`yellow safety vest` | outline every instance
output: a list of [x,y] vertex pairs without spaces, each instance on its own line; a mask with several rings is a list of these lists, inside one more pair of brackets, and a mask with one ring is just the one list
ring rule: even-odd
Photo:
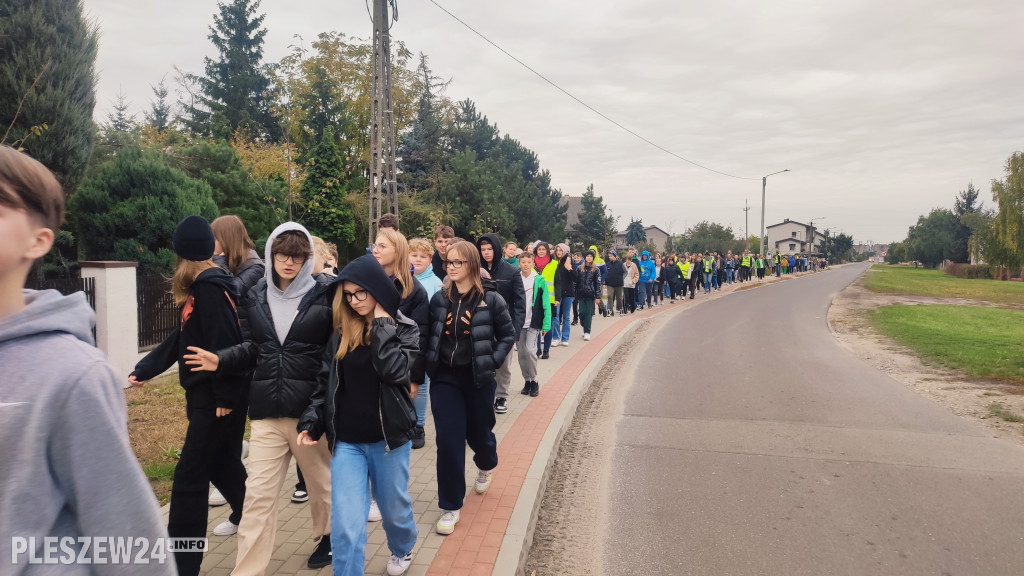
[[712,259],[708,259],[704,261],[704,269],[705,273],[710,273],[712,270]]
[[750,265],[750,257],[745,255],[742,259],[742,266],[745,267],[749,267]]

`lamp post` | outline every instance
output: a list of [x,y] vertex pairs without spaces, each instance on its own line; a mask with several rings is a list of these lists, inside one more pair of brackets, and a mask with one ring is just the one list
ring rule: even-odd
[[761,226],[761,238],[760,255],[763,257],[766,253],[766,244],[767,240],[765,234],[765,226],[764,222],[765,214],[765,197],[767,177],[777,174],[790,171],[789,169],[784,169],[784,170],[772,173],[767,175],[762,178],[762,203]]

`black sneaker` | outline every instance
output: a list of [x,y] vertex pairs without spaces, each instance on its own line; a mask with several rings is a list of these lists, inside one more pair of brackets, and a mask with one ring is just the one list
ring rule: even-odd
[[531,390],[531,383],[530,381],[526,381],[523,388],[521,392],[522,395],[529,395]]
[[330,538],[330,534],[325,534],[320,541],[308,560],[307,565],[309,569],[318,569],[332,564],[333,560]]
[[541,355],[541,359],[549,359],[549,353],[550,352],[546,351]]
[[495,413],[499,414],[503,414],[507,412],[507,399],[498,397],[494,403],[494,409]]
[[302,503],[308,501],[309,497],[308,492],[304,489],[296,488],[291,497],[291,502],[296,503]]
[[414,433],[415,434],[411,444],[411,449],[422,449],[425,445],[425,432],[423,426],[417,426]]
[[535,381],[533,381],[531,386],[530,395],[532,397],[537,397],[539,394],[539,383]]

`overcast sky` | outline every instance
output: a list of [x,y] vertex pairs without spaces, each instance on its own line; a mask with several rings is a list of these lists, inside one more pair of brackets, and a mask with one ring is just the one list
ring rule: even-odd
[[[436,74],[454,79],[448,94],[455,100],[470,98],[500,129],[533,150],[564,194],[581,195],[591,182],[619,219],[620,230],[634,217],[674,233],[705,219],[728,225],[742,235],[749,200],[749,232],[756,235],[760,228],[761,176],[787,168],[792,171],[767,179],[766,226],[787,218],[802,221],[823,217],[815,226],[849,233],[858,241],[886,242],[905,238],[907,228],[933,207],[952,207],[954,196],[972,181],[990,206],[990,180],[1003,177],[1005,158],[1024,147],[1024,3],[1019,0],[853,0],[835,3],[818,0],[561,0],[437,0],[442,5],[513,54],[605,114],[678,155],[720,171],[754,179],[742,181],[697,168],[649,146],[577,104],[481,40],[427,0],[398,0],[399,18],[391,33],[413,51],[426,53]],[[217,7],[215,0],[84,0],[88,11],[101,25],[97,118],[105,115],[120,86],[139,112],[149,104],[152,85],[176,66],[201,73],[203,57],[214,53],[206,35]],[[365,38],[373,31],[363,0],[264,0],[267,61],[280,60],[297,34],[309,40],[330,29]]]

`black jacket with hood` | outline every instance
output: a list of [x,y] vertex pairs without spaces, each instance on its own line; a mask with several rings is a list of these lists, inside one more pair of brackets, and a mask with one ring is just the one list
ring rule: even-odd
[[601,297],[600,269],[595,264],[589,271],[585,265],[575,271],[578,283],[577,294],[579,300],[593,300]]
[[[498,294],[493,280],[483,279],[484,294],[474,310],[471,318],[472,366],[475,384],[479,388],[494,379],[497,368],[501,366],[518,338],[520,330],[513,325],[503,298]],[[427,373],[433,377],[441,361],[439,351],[444,328],[450,308],[454,304],[448,297],[444,287],[432,296],[430,307],[430,327],[429,342],[426,355]],[[458,300],[457,289],[454,285],[450,285],[453,295]]]
[[342,282],[349,281],[360,286],[370,293],[391,317],[373,319],[370,331],[370,366],[342,366],[347,360],[352,361],[353,354],[339,361],[336,356],[341,340],[340,331],[333,330],[323,354],[316,390],[309,406],[297,424],[297,431],[307,430],[314,440],[326,433],[329,447],[333,453],[337,437],[336,418],[338,405],[349,400],[346,387],[365,384],[365,382],[347,382],[344,374],[356,372],[362,377],[376,378],[379,388],[378,403],[376,407],[387,451],[402,446],[414,437],[416,426],[416,413],[410,393],[410,369],[418,352],[419,333],[415,323],[400,312],[398,307],[400,295],[377,261],[370,254],[351,261],[339,274],[331,286],[331,291],[340,290]]
[[616,255],[616,260],[612,261],[610,259],[606,261],[606,268],[607,272],[606,277],[606,285],[613,288],[616,287],[623,287],[624,283],[624,276],[625,270],[623,262]]
[[[248,318],[247,325],[243,325],[244,343],[217,351],[219,359],[219,372],[242,373],[253,370],[249,392],[249,417],[253,420],[272,418],[299,418],[308,407],[317,385],[317,376],[321,366],[323,350],[332,332],[333,321],[331,303],[328,297],[328,283],[324,275],[312,276],[313,258],[306,260],[296,278],[283,294],[288,297],[293,290],[305,292],[300,298],[294,318],[282,321],[290,322],[284,342],[280,341],[277,324],[282,320],[274,317],[268,299],[269,283],[274,282],[272,265],[249,293],[242,315]],[[272,262],[272,246],[274,239],[284,231],[295,230],[308,234],[299,224],[290,223],[279,226],[268,239],[265,248],[267,263]]]
[[576,267],[569,270],[564,269],[567,261],[572,265],[571,259],[571,255],[567,254],[558,261],[558,265],[555,272],[556,276],[555,284],[558,288],[557,300],[560,302],[564,298],[570,297],[575,298],[577,294],[578,277]]
[[180,312],[180,325],[163,342],[138,362],[132,374],[140,381],[147,381],[161,374],[177,362],[179,370],[179,384],[188,392],[208,386],[213,396],[216,407],[233,409],[241,395],[245,382],[244,378],[234,374],[217,372],[194,372],[185,363],[183,356],[191,353],[186,349],[192,345],[210,351],[235,345],[243,341],[236,308],[239,297],[234,277],[217,266],[200,272],[189,289],[189,297]]
[[[413,364],[410,368],[411,382],[423,384],[425,374],[425,364],[424,351],[426,347],[429,324],[429,300],[426,290],[418,280],[413,275],[412,280],[414,286],[413,290],[408,297],[402,298],[398,308],[401,313],[416,324],[420,333],[418,350]],[[396,279],[393,283],[401,295],[403,289],[401,283]]]
[[498,292],[505,301],[514,327],[520,327],[524,326],[526,311],[525,293],[523,286],[521,271],[507,262],[501,257],[500,242],[497,236],[489,233],[482,236],[477,242],[478,250],[484,242],[491,244],[494,253],[492,263],[488,264],[481,255],[481,265],[486,270],[495,284]]

